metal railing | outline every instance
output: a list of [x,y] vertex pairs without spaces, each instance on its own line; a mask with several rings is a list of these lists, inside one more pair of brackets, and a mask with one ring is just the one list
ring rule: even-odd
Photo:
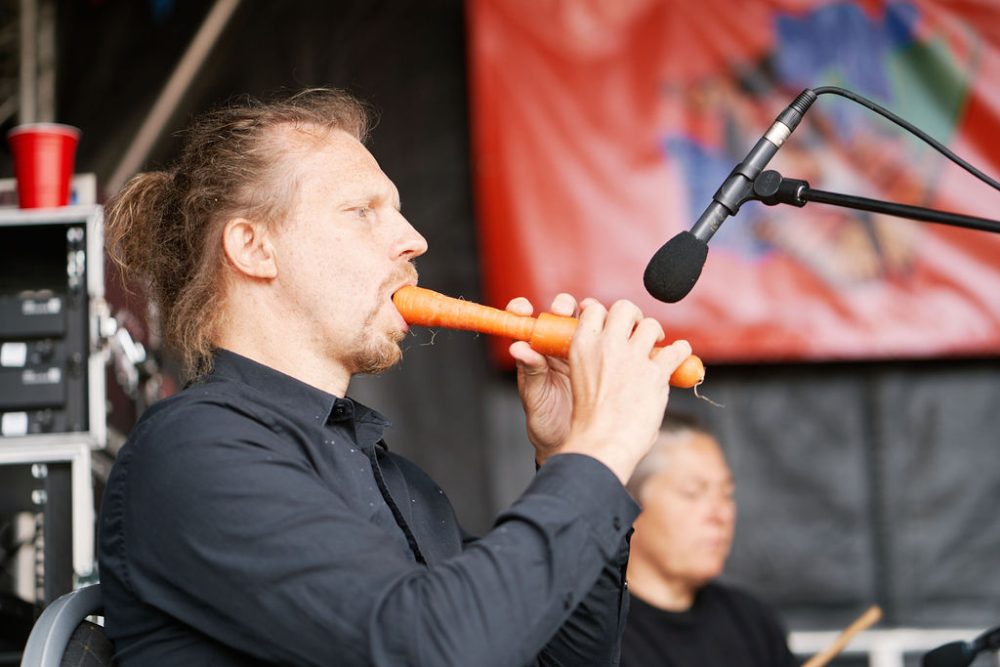
[[[906,655],[920,655],[946,643],[957,641],[970,641],[980,634],[983,630],[955,629],[897,628],[864,631],[856,635],[840,655],[847,656],[867,656],[869,667],[904,667]],[[789,634],[789,646],[793,653],[800,656],[810,656],[824,649],[833,643],[840,633],[840,629],[832,631],[794,631]],[[1000,665],[1000,658],[994,658],[992,663],[987,658],[975,664],[992,664]]]

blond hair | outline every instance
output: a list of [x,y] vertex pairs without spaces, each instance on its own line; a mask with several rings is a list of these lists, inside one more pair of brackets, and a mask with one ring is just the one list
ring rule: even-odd
[[213,345],[223,315],[223,265],[221,230],[226,220],[239,215],[273,224],[281,220],[292,204],[296,183],[285,174],[277,128],[286,127],[346,131],[364,143],[370,127],[370,113],[365,104],[341,90],[311,89],[265,102],[248,97],[215,110],[196,120],[185,132],[181,155],[168,170],[141,173],[132,178],[107,204],[105,230],[109,256],[122,268],[123,276],[135,279],[158,310],[161,333],[167,345],[178,353],[187,374],[197,377],[210,370]]

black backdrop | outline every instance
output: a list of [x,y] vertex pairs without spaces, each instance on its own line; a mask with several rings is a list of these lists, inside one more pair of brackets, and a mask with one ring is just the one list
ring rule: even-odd
[[[1000,359],[988,359],[850,364],[710,367],[704,393],[726,407],[717,409],[685,392],[675,392],[672,405],[702,414],[719,430],[738,480],[739,524],[728,575],[777,604],[793,628],[841,627],[873,601],[883,605],[889,625],[986,627],[1000,623],[1000,516]],[[165,165],[178,146],[172,135],[191,115],[234,95],[322,85],[343,87],[372,102],[382,115],[370,147],[401,192],[404,212],[429,240],[431,250],[420,264],[423,285],[476,300],[479,288],[469,146],[462,4],[456,0],[382,0],[269,2],[247,0],[240,6],[145,167]],[[416,460],[447,490],[467,530],[487,531],[492,517],[515,497],[534,470],[511,377],[490,368],[482,340],[465,333],[420,333],[410,340],[403,364],[380,378],[360,378],[351,393],[394,419],[389,445]],[[58,120],[83,128],[77,168],[107,180],[206,12],[206,3],[118,0],[59,2]],[[137,309],[108,284],[114,307]],[[12,173],[6,146],[1,156],[4,176]],[[129,422],[131,415],[120,410],[112,419]]]

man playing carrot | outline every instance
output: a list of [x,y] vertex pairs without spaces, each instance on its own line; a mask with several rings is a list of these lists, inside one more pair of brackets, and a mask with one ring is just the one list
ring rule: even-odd
[[[584,299],[568,364],[539,355],[522,342],[510,346],[539,471],[528,489],[483,538],[467,541],[440,489],[413,464],[385,449],[385,417],[345,396],[353,374],[381,372],[398,361],[406,324],[390,300],[397,288],[417,283],[413,262],[427,244],[399,212],[398,192],[363,145],[367,125],[362,105],[337,91],[311,90],[287,99],[219,110],[197,121],[173,170],[138,175],[108,204],[108,250],[143,282],[160,312],[162,331],[196,380],[186,390],[147,409],[122,449],[106,487],[100,522],[100,569],[108,633],[122,665],[444,665],[611,664],[617,661],[623,617],[626,535],[639,509],[622,486],[655,438],[668,393],[668,377],[691,350],[684,341],[650,354],[663,329],[627,301],[606,308]],[[575,315],[576,300],[560,294],[552,311]],[[530,315],[532,305],[519,298],[508,309]]]

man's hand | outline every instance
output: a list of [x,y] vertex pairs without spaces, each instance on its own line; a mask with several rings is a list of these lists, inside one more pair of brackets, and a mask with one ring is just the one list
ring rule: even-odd
[[[656,320],[644,317],[639,308],[627,300],[616,302],[609,310],[592,298],[581,301],[580,323],[571,345],[569,362],[539,354],[525,342],[514,342],[509,350],[517,363],[518,388],[526,414],[529,440],[535,446],[537,463],[543,464],[548,457],[561,452],[575,452],[589,455],[603,462],[625,483],[656,437],[668,399],[670,375],[691,353],[691,346],[683,340],[654,351],[654,345],[664,338],[663,328]],[[576,300],[568,294],[559,294],[553,302],[551,311],[556,314],[574,316],[577,310]],[[511,300],[506,309],[519,315],[532,315],[532,306],[525,298]]]
[[[569,434],[573,403],[568,363],[564,360],[542,355],[531,349],[527,342],[519,341],[511,345],[510,352],[517,365],[517,379],[520,396],[526,414],[528,438],[536,450],[536,461],[540,466],[548,457],[557,452]],[[550,312],[560,315],[577,316],[577,300],[562,292],[553,299]],[[507,305],[507,311],[520,315],[533,315],[533,307],[527,299],[517,297]]]
[[679,340],[654,352],[654,345],[664,338],[663,328],[655,319],[645,317],[635,304],[623,300],[617,302],[608,310],[598,303],[586,303],[570,351],[571,383],[574,402],[570,433],[561,448],[561,452],[575,452],[590,455],[604,463],[626,484],[636,466],[652,445],[658,432],[669,394],[669,377],[692,351],[687,341]]

